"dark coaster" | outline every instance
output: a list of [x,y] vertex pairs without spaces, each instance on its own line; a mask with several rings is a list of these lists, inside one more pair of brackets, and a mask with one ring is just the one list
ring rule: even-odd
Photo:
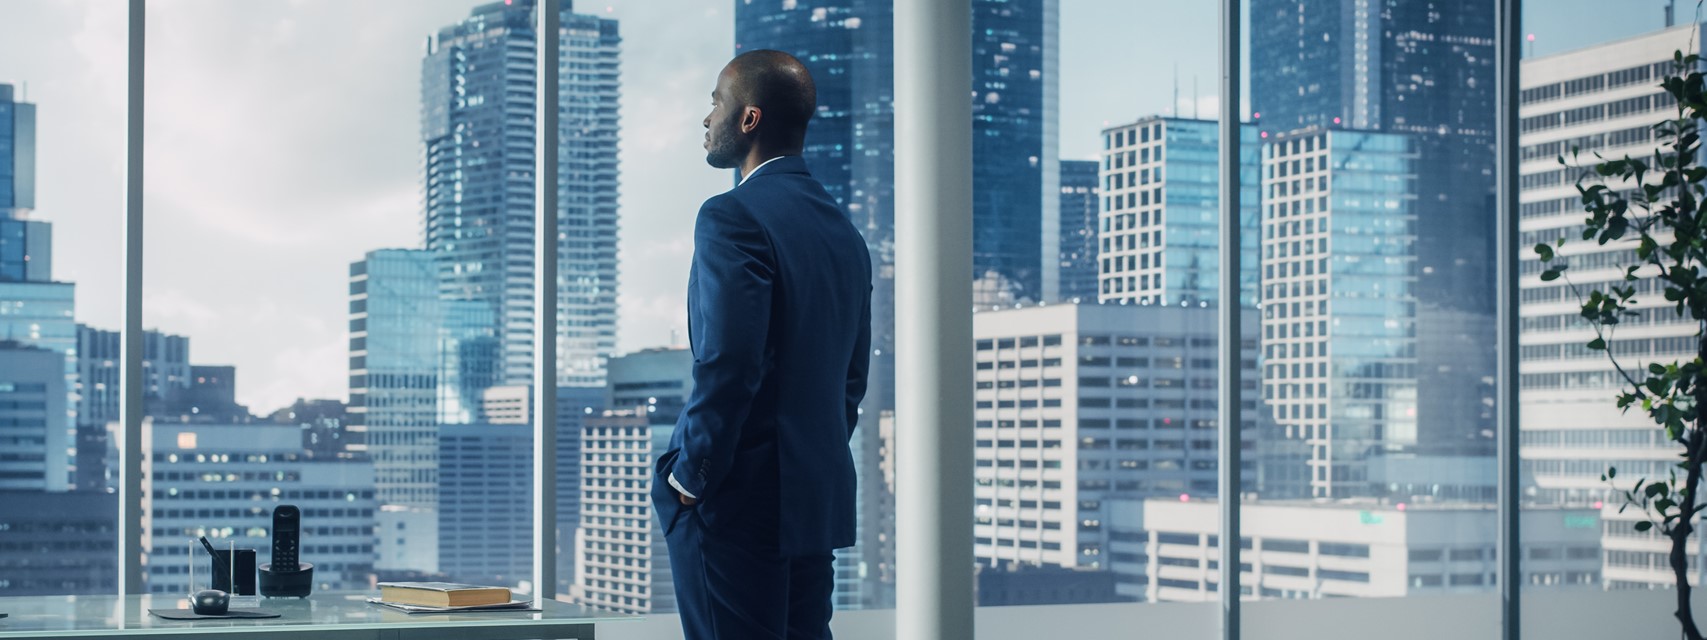
[[149,613],[164,619],[175,620],[224,619],[257,619],[278,618],[282,614],[258,609],[233,609],[222,615],[208,615],[198,614],[188,609],[149,609]]

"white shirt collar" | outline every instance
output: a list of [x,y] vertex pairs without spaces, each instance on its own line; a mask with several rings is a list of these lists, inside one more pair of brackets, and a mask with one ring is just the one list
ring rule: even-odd
[[764,166],[770,164],[770,163],[787,156],[777,156],[765,161],[756,167],[755,167],[753,171],[747,173],[738,184],[739,185],[743,184],[755,174]]

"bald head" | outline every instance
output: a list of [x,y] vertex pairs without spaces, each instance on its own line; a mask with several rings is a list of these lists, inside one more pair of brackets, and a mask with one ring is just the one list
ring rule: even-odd
[[798,150],[803,144],[807,126],[816,108],[815,84],[806,67],[792,55],[777,50],[754,50],[737,56],[722,70],[730,96],[741,107],[756,107],[761,113],[757,136],[761,144],[781,150]]

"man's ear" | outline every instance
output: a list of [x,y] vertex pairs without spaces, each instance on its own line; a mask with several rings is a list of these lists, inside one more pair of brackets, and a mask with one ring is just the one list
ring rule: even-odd
[[757,107],[749,106],[744,109],[740,126],[742,134],[752,134],[756,129],[762,117],[762,110]]

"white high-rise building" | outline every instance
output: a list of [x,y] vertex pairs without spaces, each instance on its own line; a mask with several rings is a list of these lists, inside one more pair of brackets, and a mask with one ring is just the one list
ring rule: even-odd
[[[1216,121],[1163,117],[1150,117],[1104,129],[1099,174],[1101,194],[1098,218],[1098,300],[1175,304],[1219,301],[1219,125]],[[1240,299],[1245,306],[1254,306],[1258,294],[1260,185],[1257,172],[1259,147],[1256,128],[1241,127],[1240,150],[1242,251]]]
[[[1632,525],[1645,517],[1635,508],[1619,513],[1623,497],[1599,477],[1613,466],[1619,479],[1663,478],[1673,467],[1680,448],[1640,411],[1621,412],[1613,402],[1623,384],[1604,353],[1584,347],[1596,335],[1580,316],[1578,292],[1625,285],[1625,266],[1635,264],[1636,233],[1606,244],[1582,240],[1584,213],[1575,183],[1599,156],[1650,158],[1657,146],[1651,126],[1675,115],[1675,103],[1657,84],[1673,70],[1673,51],[1699,51],[1696,26],[1687,25],[1568,52],[1522,61],[1520,186],[1521,240],[1521,434],[1524,475],[1535,480],[1525,499],[1541,505],[1600,506],[1605,520],[1605,578],[1608,589],[1647,588],[1676,584],[1667,559],[1669,541],[1652,532],[1637,534]],[[1698,326],[1675,314],[1652,270],[1642,269],[1634,283],[1636,317],[1626,319],[1607,337],[1610,350],[1627,369],[1644,370],[1648,362],[1688,361],[1696,355]],[[1528,247],[1562,238],[1569,240],[1558,252],[1571,265],[1563,279],[1543,283],[1538,276],[1545,267]],[[1562,155],[1575,166],[1561,168],[1557,159]]]
[[[1265,598],[1396,597],[1428,594],[1485,593],[1494,586],[1499,568],[1495,547],[1497,519],[1493,505],[1378,503],[1369,499],[1332,502],[1290,501],[1251,503],[1241,505],[1241,595]],[[1208,602],[1218,600],[1219,504],[1212,500],[1153,499],[1112,501],[1110,563],[1116,574],[1117,593],[1147,601]],[[1522,514],[1525,585],[1593,588],[1599,581],[1599,516],[1593,509],[1529,509]]]
[[654,424],[650,413],[629,410],[604,412],[587,418],[582,429],[581,460],[581,523],[575,535],[575,600],[591,607],[630,614],[675,612],[673,579],[663,534],[652,508],[653,460],[667,448],[674,427],[673,423]]
[[[1121,497],[1213,496],[1217,489],[1216,309],[1194,305],[1190,307],[1084,303],[975,313],[976,487],[975,555],[980,563],[991,567],[1030,566],[1106,569],[1105,500]],[[1247,314],[1244,339],[1245,385],[1255,387],[1256,318]],[[1245,400],[1246,435],[1254,440],[1257,399]]]

